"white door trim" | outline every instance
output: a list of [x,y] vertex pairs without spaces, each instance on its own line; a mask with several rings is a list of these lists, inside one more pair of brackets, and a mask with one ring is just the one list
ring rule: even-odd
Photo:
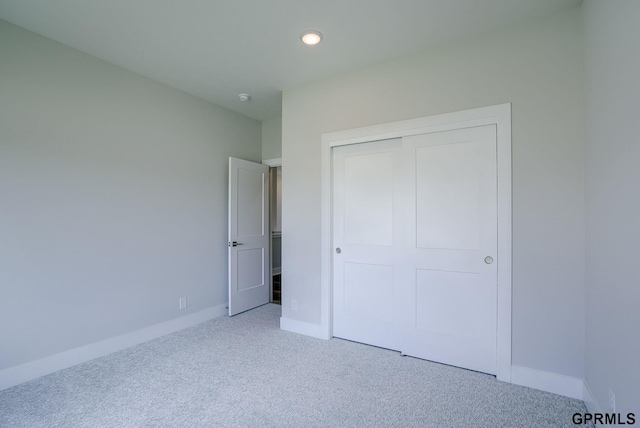
[[511,103],[498,105],[360,128],[323,134],[321,142],[321,321],[320,330],[326,340],[332,337],[332,264],[332,233],[331,214],[332,210],[331,155],[333,147],[366,142],[448,130],[495,124],[497,128],[497,161],[498,177],[497,181],[498,207],[498,286],[497,319],[497,379],[507,382],[511,382],[511,328],[512,306],[512,255],[511,132]]
[[272,159],[262,160],[262,164],[267,165],[270,167],[273,167],[282,166],[282,158],[276,158]]

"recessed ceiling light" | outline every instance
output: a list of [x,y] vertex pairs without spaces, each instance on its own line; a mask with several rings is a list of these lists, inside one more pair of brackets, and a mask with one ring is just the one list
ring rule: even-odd
[[304,31],[300,36],[301,39],[304,44],[311,46],[316,45],[322,41],[323,37],[321,33],[317,31]]
[[239,94],[239,100],[242,102],[246,102],[250,100],[250,95],[243,93],[241,94]]

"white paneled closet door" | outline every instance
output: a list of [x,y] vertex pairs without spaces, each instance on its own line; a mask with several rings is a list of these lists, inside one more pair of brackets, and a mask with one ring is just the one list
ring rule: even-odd
[[397,314],[402,310],[397,297],[402,240],[401,224],[395,220],[401,215],[402,204],[400,200],[401,178],[397,173],[401,168],[401,139],[390,140],[336,147],[333,152],[333,173],[334,262],[333,267],[334,287],[333,294],[334,336],[391,349],[399,349]]
[[405,248],[410,278],[408,291],[414,300],[409,312],[410,318],[402,349],[405,354],[488,373],[496,374],[497,290],[497,198],[496,133],[494,125],[406,137],[404,140],[404,166],[411,179],[406,182],[406,190],[409,201],[405,211]]
[[488,373],[496,374],[497,272],[497,203],[496,132],[494,125],[410,136],[400,139],[338,147],[333,153],[334,171],[333,203],[334,247],[342,251],[334,254],[334,336],[401,351],[405,354]]

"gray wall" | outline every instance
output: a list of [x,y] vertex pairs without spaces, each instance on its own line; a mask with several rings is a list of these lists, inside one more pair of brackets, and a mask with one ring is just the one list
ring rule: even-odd
[[262,122],[262,159],[264,160],[282,158],[282,117],[271,119]]
[[586,272],[586,382],[603,411],[608,411],[609,387],[616,395],[617,410],[624,413],[635,412],[637,420],[640,411],[640,242],[640,134],[637,129],[640,116],[640,3],[636,0],[618,0],[611,2],[588,0],[583,5],[585,16],[585,38],[586,138],[587,263]]
[[[456,42],[433,50],[285,91],[283,95],[283,139],[282,154],[285,171],[283,178],[283,318],[320,324],[320,141],[323,133],[509,102],[513,103],[513,364],[583,378],[584,374],[584,230],[583,57],[581,10],[573,10],[535,22]],[[298,300],[298,311],[292,311],[291,299]]]
[[[228,155],[261,161],[261,123],[229,111],[24,30],[0,20],[0,370],[225,303],[227,298],[226,231]],[[178,297],[188,296],[188,309],[178,312]]]

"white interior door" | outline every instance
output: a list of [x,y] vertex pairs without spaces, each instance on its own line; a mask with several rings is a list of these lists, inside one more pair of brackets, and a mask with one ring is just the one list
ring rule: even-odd
[[405,354],[488,373],[496,374],[497,292],[497,193],[496,134],[494,125],[420,135],[403,138],[405,171],[411,179],[406,184],[408,206],[404,212],[406,261],[409,277],[407,293],[415,300],[407,312],[408,324],[403,331],[405,340],[402,350]]
[[400,139],[338,147],[333,150],[334,248],[334,336],[401,351],[405,354],[489,373],[496,374],[497,268],[497,204],[496,133],[494,125],[404,137]]
[[397,172],[401,167],[401,139],[395,139],[362,144],[348,145],[335,148],[333,156],[334,184],[334,268],[334,336],[391,349],[399,349],[396,315],[400,310],[397,292],[402,239],[401,224],[396,221],[401,212],[400,190],[401,182]]
[[269,166],[230,157],[229,162],[229,231],[228,241],[229,273],[229,316],[246,311],[269,302],[270,281],[269,260]]

